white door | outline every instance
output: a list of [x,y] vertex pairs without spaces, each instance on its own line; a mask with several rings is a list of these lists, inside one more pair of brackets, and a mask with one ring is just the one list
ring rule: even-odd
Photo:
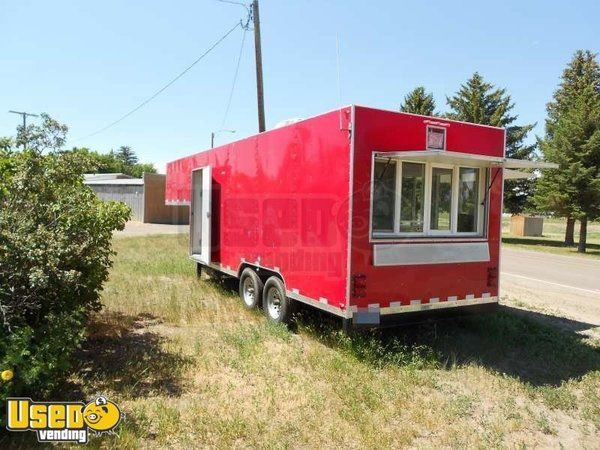
[[192,193],[191,216],[191,228],[190,232],[191,246],[191,252],[201,263],[210,264],[211,240],[211,189],[212,185],[211,168],[209,166],[197,169],[192,172]]

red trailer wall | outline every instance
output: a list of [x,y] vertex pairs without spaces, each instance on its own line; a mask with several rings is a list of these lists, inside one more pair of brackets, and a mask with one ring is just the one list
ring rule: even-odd
[[[498,174],[491,189],[489,198],[488,235],[490,261],[477,263],[457,263],[403,266],[373,266],[373,244],[369,238],[372,152],[426,150],[426,129],[428,122],[434,121],[448,124],[446,151],[478,154],[500,157],[504,156],[504,130],[500,129],[414,115],[356,107],[355,112],[353,189],[351,274],[366,274],[366,290],[361,292],[365,296],[357,297],[351,296],[350,304],[362,308],[374,303],[386,308],[392,300],[408,306],[412,300],[419,299],[424,305],[432,298],[439,298],[440,303],[452,295],[463,300],[469,293],[480,298],[484,292],[494,296],[498,295],[498,282],[502,188],[502,173]],[[469,240],[464,238],[425,238],[421,241],[446,243]],[[492,169],[490,179],[494,179],[494,173],[502,169]],[[419,245],[419,239],[412,239],[415,245]]]
[[167,203],[190,202],[191,173],[193,169],[208,165],[212,167],[213,188],[212,235],[212,261],[236,271],[244,258],[248,262],[260,261],[261,266],[280,269],[288,290],[298,290],[300,294],[339,308],[346,305],[348,217],[350,137],[348,130],[351,108],[345,108],[341,111],[336,111],[171,162],[167,166]]

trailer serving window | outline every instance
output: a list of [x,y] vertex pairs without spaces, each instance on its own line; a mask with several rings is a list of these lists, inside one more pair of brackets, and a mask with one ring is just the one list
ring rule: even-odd
[[397,158],[378,158],[374,160],[373,173],[372,230],[374,238],[407,237],[460,237],[484,235],[485,201],[485,182],[487,175],[487,169],[459,164],[449,164],[413,161]]

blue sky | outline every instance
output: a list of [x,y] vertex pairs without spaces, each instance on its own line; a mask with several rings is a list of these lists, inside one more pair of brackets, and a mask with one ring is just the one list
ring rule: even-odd
[[[261,0],[261,9],[267,129],[283,119],[312,116],[345,104],[355,103],[396,110],[406,92],[420,84],[435,94],[439,111],[446,111],[445,95],[453,93],[476,70],[489,81],[508,90],[516,104],[515,111],[522,123],[538,122],[537,133],[541,133],[546,104],[558,82],[562,70],[576,48],[600,51],[598,24],[600,1],[553,1],[455,2]],[[20,118],[6,112],[11,109],[48,113],[71,127],[69,145],[85,146],[102,152],[130,144],[143,161],[154,162],[160,169],[168,161],[209,147],[211,131],[221,128],[242,37],[241,29],[236,30],[227,40],[163,94],[115,127],[88,139],[76,140],[109,124],[147,98],[202,54],[212,43],[246,14],[242,7],[209,0],[82,1],[0,0],[0,135],[11,135]],[[225,127],[237,130],[235,135],[223,133],[216,137],[218,144],[249,135],[257,131],[253,39],[249,32],[245,44],[237,86]],[[340,39],[341,101],[338,97],[336,62],[336,33]]]

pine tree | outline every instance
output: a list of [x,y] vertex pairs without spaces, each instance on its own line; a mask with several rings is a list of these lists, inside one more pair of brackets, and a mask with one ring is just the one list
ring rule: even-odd
[[546,132],[550,138],[556,123],[560,116],[573,105],[579,95],[591,85],[600,91],[600,74],[599,65],[595,54],[588,50],[577,50],[569,63],[563,72],[559,86],[553,95],[553,100],[546,105],[548,116],[546,120]]
[[[585,90],[587,86],[595,86],[599,90],[600,82],[600,73],[596,59],[596,55],[589,51],[579,50],[574,54],[572,59],[563,72],[560,85],[554,93],[552,101],[547,104],[546,134],[545,139],[547,140],[552,138],[556,124],[561,115],[570,108],[577,97]],[[560,205],[556,202],[558,197],[555,196],[554,205],[552,209],[556,214],[567,218],[567,227],[564,241],[565,245],[574,245],[574,235],[575,219],[571,213],[569,204]]]
[[580,219],[579,252],[586,252],[587,223],[600,217],[600,66],[596,60],[596,55],[590,52],[578,51],[563,73],[563,81],[554,96],[554,101],[548,104],[548,119],[546,125],[546,136],[541,142],[540,147],[546,159],[559,164],[559,169],[549,171],[539,184],[535,199],[537,205],[541,208],[572,219]]
[[410,113],[431,116],[435,115],[435,101],[432,93],[426,93],[425,88],[421,86],[414,89],[406,95],[403,102],[400,107],[400,111]]
[[[535,124],[521,125],[516,125],[517,115],[510,115],[514,105],[505,89],[495,88],[492,84],[485,82],[482,76],[476,72],[459,90],[454,96],[446,98],[451,110],[447,117],[457,120],[506,128],[507,132],[506,141],[506,157],[520,159],[532,159],[536,149],[536,144],[526,144],[525,141],[529,132],[534,128]],[[526,208],[535,182],[526,178],[521,180],[509,180],[505,182],[504,197],[505,209],[512,214],[519,214]]]
[[138,163],[138,157],[136,156],[134,151],[128,146],[120,146],[115,155],[117,159],[121,161],[126,166],[132,166]]

